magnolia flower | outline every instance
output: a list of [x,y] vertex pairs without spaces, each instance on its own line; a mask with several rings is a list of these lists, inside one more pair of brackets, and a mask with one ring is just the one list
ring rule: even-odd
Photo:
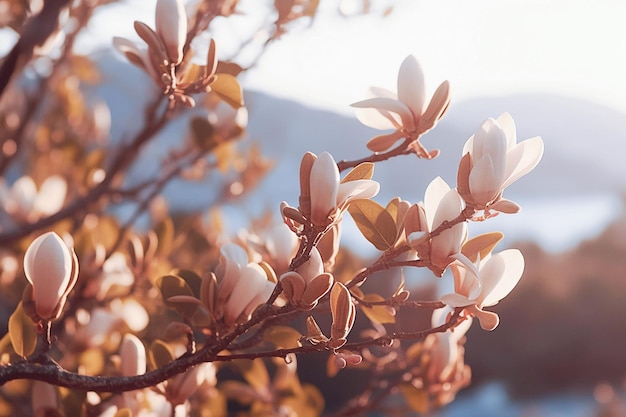
[[185,372],[177,375],[169,379],[165,382],[165,386],[163,393],[173,407],[184,403],[188,400],[190,396],[194,394],[204,381],[215,381],[215,366],[211,363],[203,363],[193,367]]
[[233,243],[224,245],[221,249],[220,263],[215,273],[217,288],[216,313],[223,316],[227,323],[232,324],[243,318],[248,319],[255,308],[267,300],[273,291],[275,284],[268,279],[268,271],[256,263],[250,262],[247,254],[244,249]]
[[63,206],[67,192],[67,183],[62,177],[54,175],[47,178],[40,186],[38,191],[34,180],[28,176],[24,176],[15,181],[11,188],[7,187],[3,179],[0,179],[0,201],[5,211],[15,218],[22,221],[32,222],[36,221],[43,216],[49,216],[59,211]]
[[329,291],[333,283],[333,275],[324,272],[324,267],[322,258],[317,248],[313,247],[308,260],[294,271],[290,271],[284,274],[280,277],[281,283],[286,296],[293,305],[303,310],[309,310],[313,308],[317,305],[319,299]]
[[508,113],[504,113],[495,120],[490,118],[485,121],[478,130],[465,144],[458,172],[458,190],[467,203],[474,206],[478,209],[491,209],[508,213],[515,213],[520,209],[516,204],[501,198],[502,191],[515,181],[532,170],[542,158],[544,146],[541,137],[535,137],[516,144],[516,131],[514,121]]
[[[329,153],[323,152],[318,158],[314,153],[307,152],[302,159],[300,170],[300,179],[301,191],[299,201],[299,212],[315,226],[324,229],[341,219],[341,215],[352,200],[370,198],[376,195],[380,188],[379,183],[368,179],[362,179],[344,182],[340,182],[339,170],[335,161]],[[283,206],[283,215],[285,211]]]
[[448,265],[454,260],[452,256],[460,252],[461,246],[467,235],[467,226],[465,222],[461,222],[432,237],[429,235],[446,221],[451,221],[459,216],[463,209],[463,201],[455,189],[451,189],[442,178],[436,177],[426,189],[424,202],[411,206],[405,217],[405,231],[407,242],[418,254],[421,259],[430,259],[430,270],[441,276]]
[[[428,336],[435,339],[430,352],[430,360],[427,372],[427,379],[431,382],[445,382],[451,379],[459,367],[459,359],[463,360],[463,353],[460,347],[463,337],[469,329],[472,323],[472,319],[468,318],[453,329],[438,333]],[[451,309],[447,308],[435,310],[431,320],[433,328],[445,324]]]
[[187,15],[182,0],[158,0],[155,13],[156,31],[144,23],[136,21],[134,25],[136,32],[147,45],[147,47],[137,46],[126,38],[114,37],[113,44],[130,62],[145,71],[170,99],[178,101],[190,107],[194,106],[196,101],[189,95],[202,91],[212,91],[210,86],[216,79],[217,59],[215,42],[211,39],[205,66],[190,65],[189,60],[185,55],[187,51],[185,47],[187,39]]
[[57,390],[54,386],[45,382],[37,381],[33,381],[31,391],[31,399],[33,416],[59,415],[57,414],[60,404],[60,402]]
[[54,232],[47,232],[34,240],[27,249],[24,258],[24,272],[29,283],[25,290],[23,298],[24,306],[34,320],[53,320],[59,317],[64,306],[68,295],[75,285],[78,275],[78,260],[73,249],[69,248],[63,240]]
[[486,307],[493,306],[510,293],[520,280],[524,269],[524,257],[518,249],[509,249],[498,253],[488,255],[483,259],[478,258],[474,263],[462,255],[457,256],[459,261],[451,265],[454,278],[455,293],[443,295],[440,300],[450,307],[464,307],[466,312],[477,317],[483,329],[492,330],[496,328],[499,323],[499,316],[495,313],[482,310]]
[[[376,129],[394,129],[393,133],[378,136],[369,141],[367,145],[370,150],[377,152],[381,152],[391,148],[399,139],[408,138],[417,139],[420,135],[433,128],[438,121],[443,115],[449,105],[449,82],[445,81],[438,87],[427,107],[425,94],[424,75],[421,67],[415,56],[409,55],[402,63],[398,74],[397,89],[397,94],[380,87],[371,87],[372,98],[352,104],[357,109],[356,116],[363,124]],[[416,152],[420,157],[433,158],[438,152],[427,152],[416,140],[415,145]]]

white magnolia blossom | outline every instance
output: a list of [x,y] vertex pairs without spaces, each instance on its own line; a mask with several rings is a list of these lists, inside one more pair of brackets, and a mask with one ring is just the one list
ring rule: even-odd
[[59,317],[69,293],[75,285],[78,275],[78,261],[73,250],[54,232],[47,232],[35,239],[28,248],[24,256],[24,270],[26,278],[30,285],[26,288],[24,299],[26,308],[30,309],[31,303],[35,315],[42,320],[53,320]]
[[502,191],[516,180],[528,173],[537,166],[542,157],[544,148],[543,141],[539,136],[517,143],[515,123],[509,113],[504,113],[495,120],[490,118],[485,121],[478,130],[466,143],[463,150],[463,158],[459,167],[459,191],[465,200],[479,209],[491,208],[498,211],[509,212],[515,212],[520,209],[515,204],[501,198]]
[[312,247],[309,259],[294,271],[290,271],[282,275],[280,279],[286,296],[294,305],[302,309],[307,310],[314,308],[317,304],[319,299],[327,293],[333,284],[334,279],[332,275],[324,272],[324,263],[320,254],[316,247]]
[[271,294],[275,286],[273,282],[269,281],[266,272],[259,264],[249,261],[248,255],[242,247],[233,243],[222,246],[221,251],[220,263],[215,273],[218,285],[217,303],[219,312],[223,313],[224,318],[227,323],[233,324],[241,318],[248,318],[256,307],[266,301]]
[[452,263],[451,268],[453,273],[455,292],[441,297],[441,301],[450,307],[465,307],[466,312],[478,318],[482,328],[486,330],[494,330],[500,322],[497,314],[483,309],[494,305],[509,294],[520,280],[524,269],[524,257],[518,249],[509,249],[498,253],[488,255],[483,259],[478,259],[473,263],[461,254],[457,256],[458,262]]
[[16,219],[21,221],[32,222],[36,221],[40,218],[54,214],[62,208],[67,194],[67,183],[61,176],[53,175],[44,180],[38,189],[33,179],[29,176],[24,176],[20,178],[9,188],[1,177],[0,180],[0,203],[6,212]]
[[183,48],[185,44],[187,35],[187,17],[183,0],[157,0],[155,18],[156,28],[156,32],[162,41],[165,47],[172,64],[176,65],[180,64],[183,58]]
[[[459,342],[467,332],[471,326],[472,322],[472,318],[468,318],[452,329],[443,332],[435,333],[431,336],[436,339],[430,353],[431,357],[428,369],[428,380],[431,381],[441,382],[447,380],[454,371],[457,365],[459,356]],[[431,320],[433,328],[440,326],[446,323],[448,317],[453,310],[449,308],[442,308],[434,311]]]
[[[385,151],[401,139],[408,136],[415,138],[434,127],[448,107],[450,97],[448,81],[444,81],[438,88],[427,107],[426,102],[424,76],[423,71],[417,59],[410,54],[402,63],[398,74],[397,87],[397,94],[381,87],[370,87],[372,98],[352,104],[357,109],[356,116],[364,124],[370,127],[383,130],[394,129],[393,133],[378,136],[371,140],[367,145],[370,150],[377,152]],[[433,157],[429,153],[417,154],[423,157]]]
[[463,209],[463,202],[456,190],[451,188],[441,177],[436,177],[427,188],[425,194],[424,202],[413,206],[409,210],[405,218],[405,231],[407,235],[407,242],[418,254],[421,259],[429,259],[436,273],[441,275],[446,267],[454,260],[452,256],[460,252],[461,246],[467,236],[467,226],[465,222],[461,222],[430,238],[430,233],[437,229],[443,222],[452,220],[459,216]]
[[338,167],[330,152],[323,152],[318,157],[311,153],[307,153],[303,158],[301,166],[301,185],[300,210],[305,217],[309,217],[313,224],[320,227],[326,227],[341,219],[341,215],[352,200],[372,198],[378,193],[380,186],[378,182],[367,179],[341,182]]

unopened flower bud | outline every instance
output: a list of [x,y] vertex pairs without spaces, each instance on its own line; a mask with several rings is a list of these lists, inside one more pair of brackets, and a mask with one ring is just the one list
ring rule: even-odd
[[24,271],[29,284],[25,290],[24,303],[27,309],[32,307],[35,317],[44,320],[53,320],[59,317],[69,293],[75,285],[78,275],[78,262],[75,252],[67,246],[65,242],[54,232],[48,232],[35,239],[28,248],[24,257]]
[[183,58],[183,48],[186,42],[187,30],[187,18],[183,2],[180,0],[158,0],[156,7],[156,31],[159,36],[165,45],[168,56],[173,64],[179,65]]

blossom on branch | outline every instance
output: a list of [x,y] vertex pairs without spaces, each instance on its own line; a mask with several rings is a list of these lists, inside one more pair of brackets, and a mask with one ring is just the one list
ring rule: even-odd
[[495,120],[490,118],[485,121],[478,130],[465,144],[458,171],[458,190],[465,201],[479,210],[493,210],[508,213],[514,213],[520,210],[518,205],[502,198],[502,191],[516,180],[528,173],[537,166],[542,157],[544,146],[541,137],[536,137],[517,143],[515,123],[509,113],[504,113]]
[[42,217],[52,215],[60,210],[63,206],[67,193],[67,182],[61,176],[53,175],[42,182],[38,189],[33,179],[29,176],[24,176],[20,178],[9,188],[5,183],[3,178],[0,178],[0,203],[6,212],[16,220],[29,223],[37,221]]
[[298,229],[296,225],[288,220],[293,220],[301,224],[308,222],[314,227],[322,231],[341,220],[342,213],[346,210],[351,201],[359,199],[367,199],[376,196],[380,187],[378,182],[367,179],[359,179],[340,181],[339,171],[336,162],[328,152],[323,152],[318,158],[314,153],[307,152],[302,159],[300,170],[300,192],[298,213],[284,202],[281,210],[286,222],[294,230]]
[[483,259],[478,258],[474,263],[462,255],[458,256],[459,261],[452,264],[451,269],[453,273],[455,293],[443,295],[440,300],[450,307],[464,307],[466,313],[478,318],[482,328],[486,330],[493,330],[499,325],[499,318],[497,314],[483,309],[494,305],[510,293],[520,280],[524,269],[524,257],[518,249],[509,249],[495,254],[489,254]]
[[34,321],[44,320],[48,321],[57,319],[61,314],[67,298],[78,278],[78,260],[74,251],[54,232],[47,232],[34,240],[27,249],[24,258],[24,270],[28,284],[24,291],[23,300],[24,309]]
[[327,293],[333,284],[334,279],[332,275],[324,272],[324,265],[319,251],[314,247],[311,251],[309,260],[295,270],[283,274],[280,278],[285,295],[290,302],[299,309],[304,310],[312,310],[317,304],[319,299]]
[[449,82],[445,81],[439,86],[427,107],[425,93],[424,75],[420,64],[414,56],[410,55],[402,63],[398,74],[397,89],[397,94],[381,87],[371,87],[372,98],[352,104],[357,109],[356,114],[358,119],[364,124],[370,127],[383,130],[394,129],[393,133],[377,136],[368,142],[367,147],[374,152],[383,152],[390,148],[398,141],[403,138],[409,138],[414,139],[412,146],[417,156],[429,159],[437,155],[438,151],[427,152],[419,142],[419,136],[433,128],[446,111],[450,101]]
[[275,283],[269,280],[268,273],[274,273],[268,265],[264,268],[255,262],[249,262],[248,255],[243,248],[238,245],[231,243],[223,246],[221,250],[220,263],[214,274],[216,280],[217,288],[215,305],[211,306],[218,317],[222,316],[227,324],[233,324],[238,321],[248,319],[256,307],[267,300],[275,287]]
[[440,277],[446,268],[454,260],[452,256],[460,252],[461,247],[467,236],[467,226],[464,221],[453,225],[434,236],[430,234],[441,227],[444,222],[450,222],[457,218],[462,213],[464,206],[461,198],[455,189],[451,189],[441,177],[437,177],[427,187],[423,203],[415,204],[409,208],[404,221],[406,239],[409,246],[416,251],[420,259],[429,260],[431,270]]

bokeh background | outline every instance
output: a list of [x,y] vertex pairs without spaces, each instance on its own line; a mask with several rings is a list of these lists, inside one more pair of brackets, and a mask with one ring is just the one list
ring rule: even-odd
[[[322,0],[318,16],[272,44],[257,61],[256,50],[239,56],[255,67],[241,76],[250,117],[248,141],[258,141],[276,166],[243,203],[239,200],[228,209],[226,220],[235,231],[251,213],[276,209],[281,200],[297,202],[298,184],[295,174],[302,152],[329,150],[337,160],[366,154],[365,142],[376,133],[357,123],[349,104],[365,98],[367,86],[376,85],[395,89],[397,70],[405,55],[414,54],[423,65],[430,93],[446,78],[452,83],[452,105],[438,127],[422,139],[427,148],[440,148],[442,156],[430,162],[407,158],[378,166],[375,178],[385,185],[377,201],[384,202],[397,195],[413,202],[421,200],[426,185],[438,174],[453,185],[463,144],[485,119],[509,111],[517,123],[519,140],[541,135],[545,143],[545,156],[539,167],[504,193],[523,207],[521,213],[470,226],[471,236],[489,230],[502,230],[506,237],[503,245],[521,248],[528,264],[520,285],[495,310],[501,315],[501,326],[491,334],[474,327],[469,333],[466,359],[473,369],[474,382],[455,403],[436,414],[442,416],[626,416],[624,389],[626,382],[626,217],[625,209],[626,181],[626,37],[626,3],[620,1],[546,0],[441,0],[348,0],[341,2]],[[77,45],[95,54],[107,81],[93,92],[107,100],[111,113],[113,139],[119,138],[132,121],[138,97],[150,88],[148,79],[112,51],[111,36],[136,37],[131,26],[134,19],[153,24],[154,0],[127,0],[103,8]],[[212,201],[205,184],[177,184],[166,191],[175,210],[190,210]],[[253,18],[242,16],[240,21],[219,23],[214,31],[222,60],[235,53],[228,47],[256,25]],[[158,158],[181,125],[172,125],[164,134],[164,139],[146,150],[140,171],[158,168]],[[373,254],[356,232],[345,235],[349,246],[364,255]],[[11,47],[10,34],[5,33],[0,48]],[[241,5],[253,8],[256,0],[247,0]]]

